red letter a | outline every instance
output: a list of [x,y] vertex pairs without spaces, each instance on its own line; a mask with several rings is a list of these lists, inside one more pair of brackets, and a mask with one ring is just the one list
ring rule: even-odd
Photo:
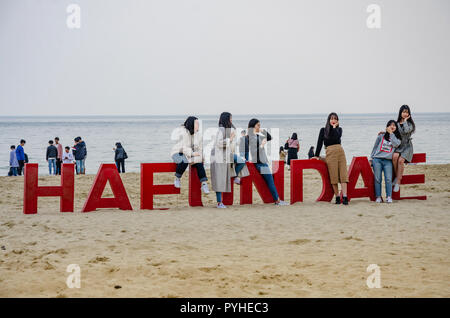
[[[101,164],[87,199],[81,212],[88,212],[96,210],[98,208],[118,208],[122,210],[132,210],[132,208],[122,181],[115,164]],[[102,198],[103,191],[108,181],[109,181],[114,197],[115,198]]]

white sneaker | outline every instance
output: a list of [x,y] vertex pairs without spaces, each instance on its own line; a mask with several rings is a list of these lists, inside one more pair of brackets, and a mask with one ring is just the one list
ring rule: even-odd
[[391,197],[387,197],[386,199],[386,203],[392,203],[393,201]]
[[381,197],[377,197],[375,202],[378,203],[382,203],[383,202]]
[[226,208],[226,207],[222,202],[218,204],[217,207],[217,208],[221,208],[222,209]]
[[286,206],[290,204],[284,201],[280,200],[280,201],[275,203],[275,205],[280,206]]
[[201,189],[203,193],[208,194],[209,192],[209,188],[207,182],[205,181],[206,182],[202,182]]
[[241,184],[240,179],[241,178],[237,177],[234,179],[234,183],[238,185],[240,185]]
[[398,192],[400,189],[400,185],[397,183],[395,183],[393,190],[394,192]]
[[181,188],[181,182],[180,178],[176,177],[175,176],[174,184],[175,188]]

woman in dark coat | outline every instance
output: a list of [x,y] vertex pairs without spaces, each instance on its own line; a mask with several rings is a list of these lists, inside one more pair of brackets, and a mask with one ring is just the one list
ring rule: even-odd
[[112,149],[115,151],[115,162],[119,173],[125,173],[125,159],[129,158],[128,157],[126,152],[120,142],[118,142],[115,144],[116,146],[117,147]]

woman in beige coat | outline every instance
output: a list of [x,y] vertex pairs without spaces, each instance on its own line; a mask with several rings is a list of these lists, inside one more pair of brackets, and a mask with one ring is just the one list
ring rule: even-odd
[[[250,175],[245,163],[245,160],[236,154],[236,140],[237,138],[235,129],[232,123],[232,115],[226,111],[220,115],[219,124],[219,128],[215,138],[214,146],[211,151],[211,180],[212,188],[216,193],[218,208],[226,208],[222,201],[222,192],[231,192],[232,183],[231,182],[231,177],[244,177]],[[238,178],[234,180],[238,185],[240,182]]]
[[175,175],[174,185],[177,189],[181,187],[181,182],[180,180],[186,169],[190,165],[196,168],[198,177],[199,177],[201,184],[201,189],[203,193],[209,193],[206,174],[203,162],[203,154],[202,137],[200,133],[198,133],[199,129],[199,123],[198,118],[190,115],[176,133],[178,141],[173,148],[171,154],[173,161],[177,164]]

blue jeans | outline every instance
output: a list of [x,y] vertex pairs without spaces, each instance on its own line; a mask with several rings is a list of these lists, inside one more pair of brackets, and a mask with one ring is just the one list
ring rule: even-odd
[[11,167],[11,170],[12,176],[17,176],[18,174],[18,168],[16,167]]
[[85,170],[84,159],[80,160],[76,160],[76,170],[77,174],[85,173],[84,172]]
[[268,186],[274,200],[276,202],[279,198],[276,187],[275,186],[273,176],[268,165],[264,163],[256,163],[255,166],[265,180],[265,181]]
[[392,194],[392,187],[393,167],[392,160],[386,159],[374,158],[373,161],[374,176],[375,186],[375,191],[376,197],[381,197],[381,193],[382,173],[384,172],[385,183],[386,191],[386,196],[391,198]]
[[[233,160],[235,164],[235,168],[236,176],[239,174],[242,169],[246,166],[245,159],[244,159],[236,154],[234,154]],[[216,192],[216,196],[217,202],[222,202],[222,197],[221,192]]]
[[51,175],[52,175],[52,171],[53,169],[53,174],[56,175],[56,159],[54,158],[52,159],[48,159],[49,173]]

